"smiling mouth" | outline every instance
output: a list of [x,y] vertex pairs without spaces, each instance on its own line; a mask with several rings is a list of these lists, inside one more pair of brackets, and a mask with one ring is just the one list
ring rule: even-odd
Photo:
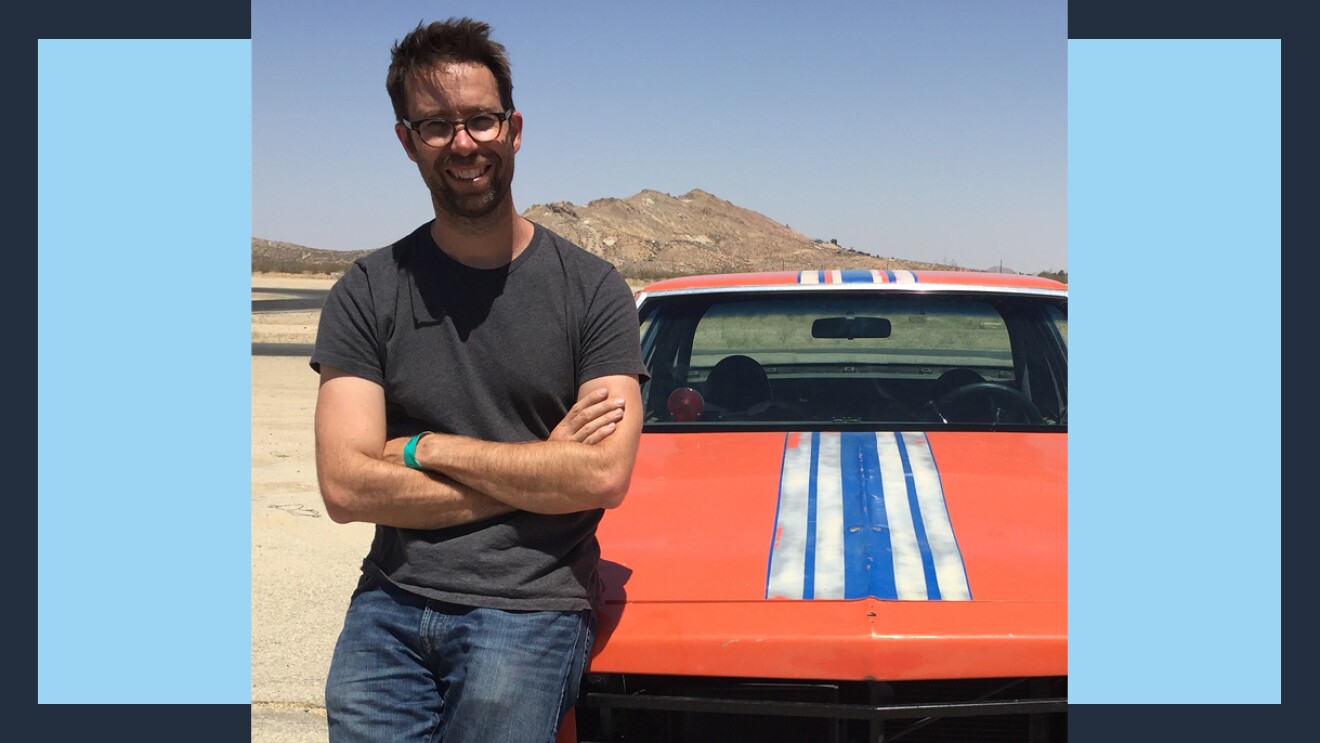
[[456,180],[465,181],[472,181],[484,175],[489,171],[491,166],[487,165],[459,167],[452,167],[446,170],[447,175]]

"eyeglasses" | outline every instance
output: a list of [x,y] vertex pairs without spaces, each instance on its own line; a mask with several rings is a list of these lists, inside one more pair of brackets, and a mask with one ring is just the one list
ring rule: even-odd
[[514,111],[510,109],[502,112],[477,114],[461,122],[454,122],[439,118],[429,118],[416,121],[398,120],[403,126],[419,134],[424,143],[433,147],[443,147],[452,141],[459,128],[465,129],[474,142],[491,142],[499,136],[503,124]]

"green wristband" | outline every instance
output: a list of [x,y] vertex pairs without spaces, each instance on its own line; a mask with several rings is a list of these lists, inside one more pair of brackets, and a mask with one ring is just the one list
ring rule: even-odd
[[423,431],[410,438],[408,442],[404,446],[402,458],[405,465],[410,468],[418,470],[425,469],[416,461],[415,452],[418,443],[421,438],[431,433],[430,431]]

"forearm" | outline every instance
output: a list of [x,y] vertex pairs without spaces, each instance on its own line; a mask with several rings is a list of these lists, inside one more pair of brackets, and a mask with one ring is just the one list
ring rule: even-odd
[[328,513],[336,523],[365,522],[410,529],[436,529],[468,523],[511,512],[514,508],[477,490],[438,473],[413,470],[385,460],[358,453],[340,457],[334,462],[324,462],[318,454],[318,478]]
[[[481,520],[516,510],[518,499],[495,499],[480,488],[460,482],[440,471],[420,471],[405,467],[401,457],[406,438],[384,441],[383,393],[380,386],[333,369],[325,369],[318,404],[316,426],[318,480],[329,515],[337,522],[361,521],[412,529],[435,529]],[[617,452],[618,445],[601,443],[614,437],[616,427],[623,418],[623,399],[608,400],[608,387],[604,384],[584,392],[549,436],[554,445]],[[559,511],[583,510],[583,506],[574,509],[558,503]]]
[[[622,501],[631,475],[632,455],[623,457],[608,447],[571,442],[551,441],[509,444],[482,441],[456,435],[428,434],[418,442],[415,453],[418,464],[429,471],[441,474],[516,509],[551,514],[615,507]],[[635,434],[615,433],[610,443],[626,444],[613,439],[634,436],[632,447],[635,451]]]

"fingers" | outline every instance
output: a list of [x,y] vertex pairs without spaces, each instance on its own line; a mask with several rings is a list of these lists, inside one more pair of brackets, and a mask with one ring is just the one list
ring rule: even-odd
[[[574,439],[583,443],[593,444],[603,439],[615,430],[617,422],[623,418],[622,400],[616,406],[615,401],[610,401],[608,407],[604,407],[600,412],[592,417],[576,431]],[[602,403],[587,410],[591,410],[607,405]]]
[[587,394],[573,406],[551,434],[550,440],[573,441],[584,443],[596,443],[612,433],[617,422],[622,418],[624,399],[607,399],[608,389],[602,388]]
[[587,444],[594,444],[604,439],[614,432],[617,426],[617,422],[610,422],[605,424],[588,436],[583,442]]

